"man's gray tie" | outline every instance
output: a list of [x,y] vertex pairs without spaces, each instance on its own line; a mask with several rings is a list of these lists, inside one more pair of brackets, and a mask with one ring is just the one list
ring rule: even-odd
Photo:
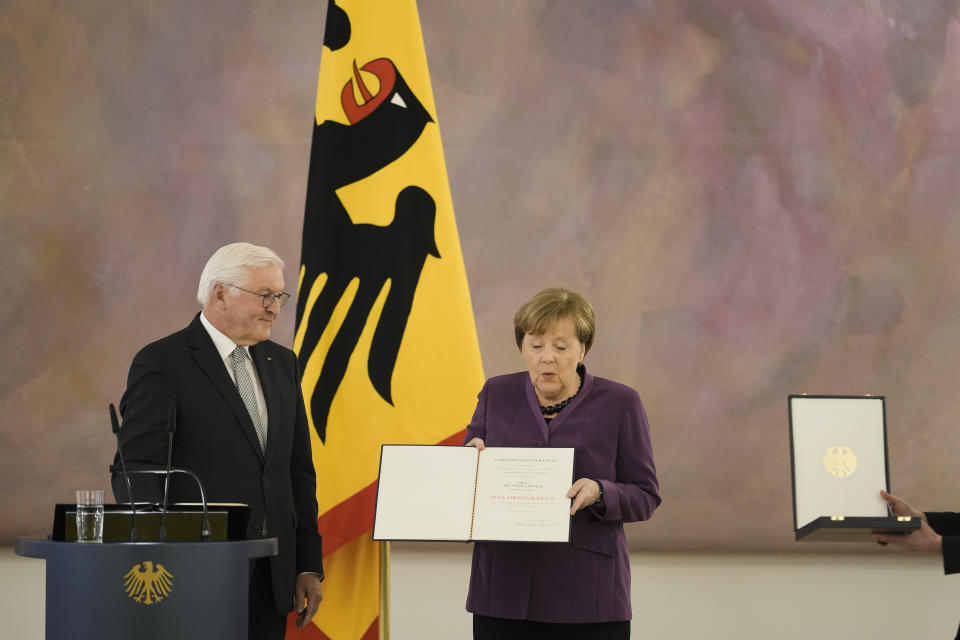
[[237,346],[231,353],[234,374],[237,388],[253,423],[262,451],[265,447],[265,438],[253,384],[245,366],[245,361],[247,357],[247,352],[243,347]]
[[[247,351],[238,345],[231,354],[236,385],[245,406],[251,418],[262,450],[265,448],[265,439],[259,411],[256,400],[256,394],[250,377],[245,366],[245,362],[247,358]],[[260,525],[255,526],[256,533],[263,537],[267,537],[267,518],[265,513]]]

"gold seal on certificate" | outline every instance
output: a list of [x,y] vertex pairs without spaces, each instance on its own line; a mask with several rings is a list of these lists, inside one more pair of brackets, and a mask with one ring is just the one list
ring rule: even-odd
[[837,445],[828,448],[823,459],[824,465],[828,473],[833,476],[839,478],[844,478],[853,474],[857,468],[857,457],[853,452],[849,446]]

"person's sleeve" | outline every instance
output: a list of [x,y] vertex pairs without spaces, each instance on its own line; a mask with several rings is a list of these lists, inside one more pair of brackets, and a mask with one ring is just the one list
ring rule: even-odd
[[944,569],[944,574],[953,574],[960,573],[960,535],[948,535],[942,537],[942,553]]
[[313,461],[309,428],[302,393],[299,366],[294,356],[296,399],[296,416],[294,428],[294,441],[290,468],[297,522],[296,540],[297,544],[296,573],[317,573],[323,580],[324,574],[322,563],[322,538],[318,529],[318,505],[316,497],[316,477]]
[[940,535],[960,535],[960,514],[952,512],[925,512],[925,516],[929,525]]
[[[177,406],[176,384],[165,370],[163,357],[154,346],[147,346],[135,356],[128,375],[127,388],[121,400],[120,411],[123,418],[119,438],[128,470],[162,467],[166,462],[166,453],[168,444],[167,423],[169,409]],[[163,492],[161,477],[148,475],[131,475],[134,500],[158,503],[162,500]],[[118,460],[111,467],[114,496],[118,503],[127,503],[129,499]]]
[[595,515],[605,520],[616,520],[627,522],[648,520],[661,503],[648,422],[640,397],[635,391],[626,395],[621,414],[621,426],[617,451],[615,481],[597,479],[603,490],[603,510],[594,510]]
[[942,536],[942,554],[945,574],[960,573],[960,514],[952,512],[925,512],[926,521],[934,531]]
[[488,386],[486,382],[478,395],[478,400],[475,411],[470,423],[467,428],[463,445],[475,438],[480,438],[486,442],[486,424],[485,420],[486,406],[488,394]]

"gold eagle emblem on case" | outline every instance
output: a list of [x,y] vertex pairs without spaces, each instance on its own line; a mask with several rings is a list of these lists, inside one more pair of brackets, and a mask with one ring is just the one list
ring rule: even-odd
[[838,478],[848,477],[854,473],[858,464],[858,460],[856,456],[848,446],[841,445],[829,446],[823,458],[824,465],[828,473]]

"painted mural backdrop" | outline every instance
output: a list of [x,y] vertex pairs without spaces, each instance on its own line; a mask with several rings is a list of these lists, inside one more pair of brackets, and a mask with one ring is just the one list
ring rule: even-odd
[[[586,363],[593,372],[637,387],[651,419],[664,503],[651,522],[627,528],[639,548],[793,549],[786,399],[788,392],[886,394],[893,488],[920,507],[956,508],[960,501],[953,463],[960,451],[960,23],[955,2],[798,3],[789,1],[605,2],[506,0],[477,2],[420,1],[420,13],[485,370],[488,376],[523,367],[512,338],[511,314],[532,292],[558,283],[583,291],[598,309],[598,337]],[[287,282],[295,282],[325,3],[239,1],[139,3],[0,0],[0,342],[0,514],[1,540],[48,530],[53,502],[70,500],[74,488],[106,487],[113,444],[105,407],[123,392],[128,361],[141,345],[184,326],[196,309],[193,297],[201,265],[217,246],[242,239],[272,246],[288,259]],[[293,342],[291,313],[276,332],[280,343]]]

